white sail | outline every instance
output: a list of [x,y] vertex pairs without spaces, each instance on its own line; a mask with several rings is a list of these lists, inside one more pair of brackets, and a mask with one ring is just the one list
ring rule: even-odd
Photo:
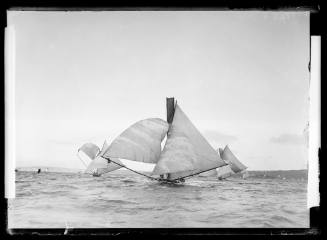
[[170,174],[169,180],[172,180],[207,171],[227,164],[220,158],[216,152],[183,112],[180,107],[176,104],[174,116],[168,132],[167,140],[158,162],[153,170],[152,175],[160,175],[168,173]]
[[78,152],[81,151],[86,154],[89,158],[93,160],[96,156],[100,150],[99,147],[92,143],[86,143],[82,145],[78,150]]
[[210,177],[217,176],[217,169],[214,169],[207,171],[199,174],[199,176],[206,177]]
[[233,171],[233,172],[237,173],[242,171],[246,169],[247,167],[241,163],[231,151],[228,146],[227,144],[223,151],[222,158],[224,160],[228,163]]
[[85,143],[87,144],[83,144],[78,150],[77,155],[78,157],[86,168],[94,159],[95,159],[99,152],[99,147],[92,143]]
[[232,176],[234,173],[230,166],[228,165],[218,168],[217,173],[218,178],[222,178],[222,179]]
[[[90,163],[85,171],[85,173],[91,174],[95,171],[100,175],[106,173],[107,173],[118,169],[122,167],[112,162],[108,163],[108,160],[101,157],[102,156],[98,156]],[[115,162],[120,164],[124,166],[124,164],[118,159],[111,159]]]
[[138,121],[123,132],[123,133],[116,138],[102,155],[103,157],[110,158],[118,158],[142,162],[147,163],[156,163],[159,158],[161,150],[161,142],[165,136],[168,130],[169,126],[167,122],[161,119],[157,118],[152,118]]

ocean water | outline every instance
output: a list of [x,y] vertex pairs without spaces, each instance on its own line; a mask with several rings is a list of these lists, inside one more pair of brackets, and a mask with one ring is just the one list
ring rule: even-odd
[[306,206],[307,188],[307,181],[302,179],[274,179],[252,178],[244,179],[236,178],[220,181],[213,177],[193,177],[186,180],[184,184],[177,185],[160,183],[128,171],[117,171],[98,177],[94,177],[80,173],[59,173],[43,172],[39,174],[32,172],[16,172],[16,198],[9,201],[8,212],[8,228],[15,228],[132,228],[136,227],[145,228],[203,227],[224,228],[275,228],[298,228],[309,227],[309,212]]

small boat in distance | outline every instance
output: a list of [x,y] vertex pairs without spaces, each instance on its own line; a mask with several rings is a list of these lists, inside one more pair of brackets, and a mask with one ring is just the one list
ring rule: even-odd
[[[226,146],[224,150],[220,148],[217,151],[222,159],[228,164],[228,165],[212,170],[205,172],[200,174],[200,176],[205,177],[211,176],[215,176],[219,179],[217,180],[222,180],[232,176],[237,173],[240,172],[244,171],[247,167],[240,162],[231,151],[227,145]],[[244,180],[247,177],[246,172],[242,176]]]
[[221,168],[217,170],[218,174],[218,179],[220,180],[225,179],[237,173],[244,171],[247,167],[239,161],[236,157],[231,151],[228,146],[227,144],[224,149],[219,148],[219,153],[221,157],[228,165],[228,166],[221,167]]

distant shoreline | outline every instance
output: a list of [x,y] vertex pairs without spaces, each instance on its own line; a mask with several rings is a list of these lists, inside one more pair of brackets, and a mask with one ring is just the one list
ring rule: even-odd
[[[307,179],[308,171],[307,169],[301,169],[299,170],[261,170],[245,171],[248,173],[248,177],[263,178],[282,178],[280,179],[287,178],[303,178]],[[84,169],[58,168],[60,167],[45,167],[39,166],[41,167],[17,167],[18,172],[22,171],[27,172],[37,172],[39,168],[40,170],[41,168],[41,172],[47,172],[68,173],[80,173],[84,172]],[[234,177],[242,177],[242,173],[239,173],[234,175]],[[119,169],[115,171],[119,171],[123,169]]]

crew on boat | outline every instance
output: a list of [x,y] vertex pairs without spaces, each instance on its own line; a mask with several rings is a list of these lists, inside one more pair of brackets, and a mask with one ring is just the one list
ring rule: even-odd
[[182,182],[181,183],[185,182],[185,179],[183,178],[181,178],[177,180],[171,180],[171,175],[170,173],[166,173],[161,175],[160,174],[160,178],[163,180],[167,180],[178,183],[178,182]]
[[160,178],[166,180],[170,180],[170,173],[167,173],[160,175]]
[[98,168],[94,168],[96,169],[93,169],[92,175],[97,177],[101,175],[100,173],[99,175]]

